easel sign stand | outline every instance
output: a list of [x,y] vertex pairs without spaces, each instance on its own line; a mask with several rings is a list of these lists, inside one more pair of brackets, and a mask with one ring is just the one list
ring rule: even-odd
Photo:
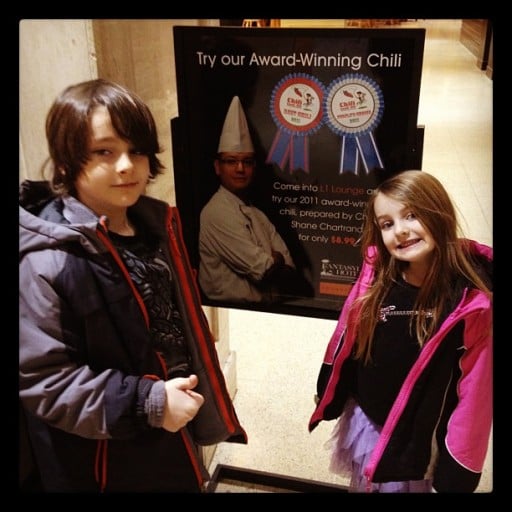
[[[176,201],[181,214],[184,238],[194,269],[199,265],[198,237],[200,212],[219,187],[213,164],[226,111],[234,96],[238,96],[243,106],[254,145],[259,181],[253,201],[270,219],[288,246],[297,268],[312,290],[307,296],[284,296],[269,304],[215,302],[202,294],[203,305],[212,308],[213,315],[220,308],[233,308],[336,320],[362,264],[358,243],[367,199],[379,183],[388,176],[406,169],[421,169],[424,127],[417,123],[425,33],[425,29],[377,28],[287,28],[265,27],[257,20],[244,20],[256,28],[252,30],[240,27],[173,27],[179,117],[171,120],[172,144]],[[227,480],[292,492],[347,492],[347,488],[306,479],[220,464],[214,473],[207,492],[214,492],[219,483]]]

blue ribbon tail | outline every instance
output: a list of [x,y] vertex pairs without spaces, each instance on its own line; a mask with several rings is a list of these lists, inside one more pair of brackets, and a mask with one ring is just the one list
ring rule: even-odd
[[384,167],[376,144],[372,133],[366,134],[356,138],[358,147],[361,154],[363,163],[367,174],[371,171],[377,168],[381,169]]
[[265,163],[275,163],[282,169],[284,169],[288,161],[290,154],[290,147],[292,144],[292,136],[289,134],[280,130],[276,134]]
[[305,171],[305,172],[309,172],[309,142],[307,136],[302,136],[298,137],[296,136],[291,139],[290,172],[293,172],[294,170],[301,169]]
[[343,136],[342,139],[340,160],[340,164],[339,173],[347,172],[351,172],[356,173],[358,164],[358,147],[356,142],[354,138],[352,137]]

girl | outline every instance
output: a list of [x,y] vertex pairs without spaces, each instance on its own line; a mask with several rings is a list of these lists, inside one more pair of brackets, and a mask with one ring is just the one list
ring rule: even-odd
[[345,303],[326,351],[317,384],[317,405],[308,425],[311,432],[321,421],[339,418],[328,446],[332,447],[331,470],[350,477],[350,491],[361,492],[473,492],[478,485],[487,450],[492,422],[492,248],[456,236],[458,228],[454,206],[440,182],[427,172],[412,170],[399,173],[382,183],[368,202],[362,237],[363,262],[360,274]]
[[46,129],[52,166],[51,183],[23,182],[20,200],[20,378],[20,398],[42,490],[54,492],[200,492],[208,476],[197,447],[227,440],[246,443],[246,436],[237,419],[223,377],[182,238],[178,210],[161,201],[143,195],[148,181],[163,171],[153,115],[139,97],[117,84],[100,79],[69,86],[55,101],[47,116]]

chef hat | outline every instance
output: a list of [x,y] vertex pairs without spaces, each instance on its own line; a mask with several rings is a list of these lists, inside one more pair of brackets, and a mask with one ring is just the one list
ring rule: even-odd
[[251,139],[245,114],[238,96],[234,96],[229,107],[224,123],[219,141],[218,152],[254,152],[253,144]]

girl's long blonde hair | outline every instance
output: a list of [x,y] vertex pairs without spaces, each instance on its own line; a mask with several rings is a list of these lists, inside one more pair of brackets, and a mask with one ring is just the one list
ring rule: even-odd
[[462,276],[472,286],[490,294],[490,290],[475,270],[469,248],[469,240],[460,237],[460,228],[454,206],[448,194],[437,178],[423,171],[409,170],[392,176],[377,187],[367,204],[361,240],[362,257],[367,257],[369,247],[376,246],[377,252],[371,262],[375,269],[374,282],[367,291],[354,302],[356,314],[350,315],[357,330],[355,357],[369,361],[373,336],[377,324],[382,303],[392,285],[400,276],[408,264],[392,257],[384,245],[380,228],[374,215],[374,204],[376,196],[380,193],[405,205],[412,210],[419,221],[435,240],[435,245],[431,266],[419,290],[414,309],[418,311],[431,311],[432,317],[420,314],[411,316],[410,329],[416,336],[421,347],[430,338],[436,328],[445,308],[452,306]]

